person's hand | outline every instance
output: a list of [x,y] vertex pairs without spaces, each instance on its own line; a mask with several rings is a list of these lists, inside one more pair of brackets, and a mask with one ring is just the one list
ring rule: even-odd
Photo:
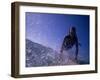
[[61,53],[64,51],[61,49],[60,52]]

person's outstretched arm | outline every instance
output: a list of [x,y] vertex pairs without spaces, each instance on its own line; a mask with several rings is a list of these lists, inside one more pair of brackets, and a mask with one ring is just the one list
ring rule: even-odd
[[64,48],[65,40],[65,38],[64,38],[61,48],[60,52],[62,53]]
[[76,53],[75,59],[77,60],[79,50],[78,39],[76,37],[76,46],[75,44],[76,48],[75,55]]

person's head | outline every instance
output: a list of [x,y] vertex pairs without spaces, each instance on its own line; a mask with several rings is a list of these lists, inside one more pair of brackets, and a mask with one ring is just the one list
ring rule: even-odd
[[71,27],[69,33],[71,36],[76,35],[76,29],[73,25],[73,27]]

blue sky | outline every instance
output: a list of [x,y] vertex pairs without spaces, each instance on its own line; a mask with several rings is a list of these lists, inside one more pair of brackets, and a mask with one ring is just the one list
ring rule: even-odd
[[56,14],[40,13],[36,13],[26,12],[26,38],[29,39],[34,42],[41,44],[45,46],[50,47],[57,51],[59,51],[61,47],[61,45],[63,41],[64,36],[68,34],[69,30],[69,29],[71,26],[75,26],[76,28],[77,34],[79,41],[80,42],[82,46],[80,48],[80,54],[81,52],[80,56],[84,56],[84,58],[88,59],[89,57],[89,16],[87,15],[79,15],[63,14]]

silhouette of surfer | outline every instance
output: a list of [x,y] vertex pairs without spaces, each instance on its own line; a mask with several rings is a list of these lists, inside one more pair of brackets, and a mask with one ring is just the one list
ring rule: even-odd
[[70,49],[75,45],[76,48],[75,53],[75,60],[77,60],[79,49],[80,42],[79,44],[78,39],[76,32],[76,28],[75,27],[71,27],[69,31],[69,34],[65,36],[62,44],[61,51],[60,51],[62,55],[64,49],[65,50],[69,50]]

